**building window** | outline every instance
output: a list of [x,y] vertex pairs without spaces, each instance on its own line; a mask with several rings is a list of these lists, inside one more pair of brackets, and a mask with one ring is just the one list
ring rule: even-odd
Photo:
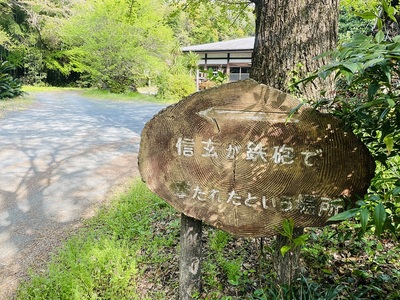
[[236,81],[241,80],[248,79],[250,74],[250,67],[243,67],[237,66],[239,67],[230,67],[230,81]]

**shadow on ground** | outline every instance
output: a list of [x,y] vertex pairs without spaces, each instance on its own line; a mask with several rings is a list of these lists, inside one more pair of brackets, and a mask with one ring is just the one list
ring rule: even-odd
[[145,123],[164,106],[147,103],[100,101],[84,98],[76,92],[35,93],[35,104],[25,111],[9,112],[0,120],[0,280],[0,299],[9,299],[17,287],[18,280],[26,275],[27,268],[43,265],[50,251],[55,248],[66,234],[80,224],[81,219],[92,216],[94,212],[110,195],[111,191],[133,177],[138,176],[137,165],[137,156],[141,131]]

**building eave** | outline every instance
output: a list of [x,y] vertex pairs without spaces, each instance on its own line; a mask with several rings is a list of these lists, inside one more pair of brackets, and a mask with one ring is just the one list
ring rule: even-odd
[[194,52],[198,53],[217,52],[249,52],[253,51],[254,45],[254,37],[248,37],[244,38],[226,41],[197,45],[189,46],[181,48],[183,52]]

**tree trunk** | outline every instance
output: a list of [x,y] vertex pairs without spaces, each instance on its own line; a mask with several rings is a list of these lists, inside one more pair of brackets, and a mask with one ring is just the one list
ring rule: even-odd
[[[338,32],[338,8],[339,0],[254,0],[256,19],[256,33],[250,78],[285,92],[289,92],[289,84],[291,78],[296,72],[296,76],[301,77],[315,71],[325,63],[323,59],[313,59],[317,56],[336,47]],[[275,249],[274,262],[278,277],[278,281],[282,284],[290,284],[298,277],[299,266],[300,248],[292,249],[283,258],[279,249],[287,243],[286,237],[278,235]],[[301,96],[310,99],[319,98],[322,90],[332,93],[334,83],[316,82],[300,89]],[[293,238],[302,234],[303,228],[295,228]]]
[[[323,0],[319,1],[311,0],[255,0],[256,24],[256,33],[250,78],[288,93],[288,85],[293,71],[297,72],[296,76],[301,76],[317,70],[324,63],[323,59],[314,60],[315,57],[334,48],[337,42],[338,12],[338,6],[339,0]],[[302,96],[309,98],[317,98],[322,90],[321,83],[317,83],[301,89]],[[330,92],[333,88],[330,84],[326,89]]]
[[[289,285],[295,281],[298,277],[300,272],[300,247],[291,249],[283,256],[280,250],[283,246],[290,244],[288,238],[282,235],[277,235],[276,240],[275,247],[273,255],[273,262],[275,270],[277,274],[278,281],[280,284],[284,284]],[[302,235],[304,231],[302,227],[294,228],[293,233],[293,239]]]

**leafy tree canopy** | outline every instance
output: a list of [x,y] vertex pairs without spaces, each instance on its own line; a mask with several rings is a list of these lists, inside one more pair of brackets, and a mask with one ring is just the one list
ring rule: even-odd
[[377,6],[378,5],[380,1],[378,0],[340,0],[340,5],[348,10],[353,11],[360,12],[364,12],[368,10],[373,6]]
[[250,1],[221,1],[199,0],[170,0],[168,2],[172,10],[169,16],[169,24],[174,30],[175,34],[181,45],[198,44],[208,43],[241,37],[254,35],[255,27],[253,8]]
[[[69,67],[76,71],[88,73],[94,82],[116,91],[122,91],[135,82],[138,78],[153,77],[161,70],[166,69],[166,61],[173,43],[172,30],[166,26],[164,21],[165,7],[160,5],[159,1],[154,0],[122,1],[107,0],[97,1],[92,0],[77,2],[72,8],[70,17],[64,21],[59,33],[59,46],[62,50],[57,53],[58,57],[54,66],[67,73]],[[56,64],[63,60],[67,63],[61,66]]]

